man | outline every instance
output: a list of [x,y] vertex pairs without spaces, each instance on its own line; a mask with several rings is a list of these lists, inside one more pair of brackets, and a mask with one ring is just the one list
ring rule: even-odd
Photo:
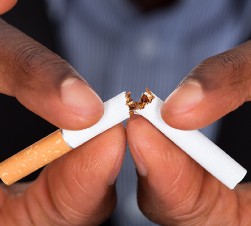
[[[127,139],[139,176],[139,204],[142,210],[149,219],[163,225],[202,225],[206,223],[218,225],[245,225],[249,220],[249,194],[248,185],[244,185],[235,191],[230,191],[212,177],[148,123],[140,117],[131,119],[127,126]],[[36,181],[24,191],[19,188],[19,197],[14,193],[1,193],[3,206],[2,211],[2,218],[5,225],[15,222],[37,225],[89,225],[101,223],[113,210],[115,197],[113,184],[121,166],[125,147],[125,135],[122,127],[118,126],[103,134],[87,144],[47,167]],[[52,53],[2,22],[1,27],[2,35],[1,42],[4,47],[1,53],[1,70],[2,92],[11,95],[15,95],[21,103],[57,126],[65,128],[78,129],[89,126],[97,121],[102,113],[102,109],[99,98],[79,79],[74,82],[69,82],[65,79],[79,76],[72,68]],[[204,127],[236,108],[249,98],[250,54],[250,42],[231,51],[209,59],[198,66],[166,101],[163,107],[163,118],[172,126],[183,129],[195,129]],[[153,56],[151,40],[146,44],[144,55],[146,60]],[[81,97],[88,95],[89,103],[83,102]],[[88,114],[92,109],[97,111]],[[110,79],[109,83],[116,81]],[[15,211],[20,211],[17,216]],[[91,102],[92,106],[88,107]],[[70,12],[70,8],[66,8]]]

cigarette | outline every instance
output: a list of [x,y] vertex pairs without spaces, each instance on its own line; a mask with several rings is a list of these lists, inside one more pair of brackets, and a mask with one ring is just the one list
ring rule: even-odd
[[12,184],[47,164],[65,154],[71,150],[86,142],[96,136],[108,129],[125,120],[129,118],[128,107],[126,104],[125,92],[123,92],[104,103],[104,113],[102,117],[96,124],[89,128],[78,131],[72,131],[60,129],[37,142],[16,154],[4,161],[0,165],[0,177],[3,182],[8,185]]
[[232,189],[243,179],[247,172],[244,168],[200,132],[196,130],[190,131],[186,131],[175,129],[166,124],[162,118],[160,111],[163,101],[147,89],[138,102],[133,101],[130,92],[123,92],[104,103],[104,114],[98,123],[91,127],[80,131],[72,131],[60,129],[48,136],[27,148],[6,160],[0,164],[0,177],[5,184],[9,185],[17,181],[75,148],[110,128],[127,119],[135,113],[141,115],[149,121],[167,137],[171,140],[197,162],[220,181],[228,187]]
[[180,130],[171,127],[165,123],[161,116],[160,110],[163,103],[164,102],[155,95],[151,94],[156,97],[154,97],[151,102],[152,103],[146,105],[143,109],[136,109],[134,113],[136,113],[144,117],[150,122],[160,131],[167,137],[171,140],[179,147],[204,168],[215,177],[229,188],[232,189],[243,179],[247,172],[243,167],[216,145],[206,137],[202,133],[197,130],[188,131]]

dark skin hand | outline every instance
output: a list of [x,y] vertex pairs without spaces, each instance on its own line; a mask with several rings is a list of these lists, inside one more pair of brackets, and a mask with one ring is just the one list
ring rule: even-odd
[[[250,217],[251,213],[251,188],[249,184],[240,185],[234,190],[230,190],[209,174],[142,117],[135,117],[129,120],[127,127],[127,137],[139,176],[139,191],[138,196],[140,208],[149,219],[161,225],[193,225],[226,225],[231,226],[242,225],[251,225]],[[49,165],[41,174],[37,180],[29,185],[19,184],[9,187],[2,186],[0,193],[0,222],[5,225],[98,225],[111,214],[115,204],[114,183],[122,162],[125,148],[125,134],[122,126],[118,125]],[[60,58],[33,40],[1,21],[0,26],[0,43],[1,47],[0,56],[0,92],[14,96],[28,108],[59,127],[74,129],[79,129],[87,127],[95,123],[101,116],[103,112],[102,104],[99,98],[70,66]],[[250,100],[251,52],[251,42],[247,43],[232,50],[209,59],[194,69],[180,86],[165,102],[162,109],[162,115],[165,121],[172,126],[181,129],[195,129],[203,127],[218,119],[237,108],[243,103]],[[13,6],[15,1],[2,0],[0,7],[0,13],[4,12]],[[93,101],[87,103],[82,101],[86,96]],[[43,99],[47,99],[47,106],[43,105]],[[64,87],[68,87],[66,92]]]
[[[0,186],[0,225],[10,226],[59,225],[81,226],[86,225],[98,225],[111,215],[116,203],[116,198],[114,186],[116,178],[123,160],[125,148],[125,132],[122,125],[118,125],[113,128],[81,146],[47,166],[35,181],[29,184],[18,184],[8,187],[2,184]],[[73,68],[61,58],[0,19],[0,92],[9,95],[14,96],[25,106],[37,114],[59,127],[70,129],[82,129],[90,126],[97,122],[103,114],[103,103],[97,95]],[[2,0],[0,6],[1,13],[12,7],[15,2]]]
[[[142,117],[133,117],[127,125],[127,136],[131,152],[138,170],[139,184],[138,200],[140,208],[149,219],[161,225],[182,226],[207,225],[224,226],[242,226],[251,225],[251,183],[238,185],[234,190],[230,190],[208,173]],[[251,101],[251,41],[244,44],[222,54],[209,58],[196,67],[184,80],[181,84],[166,100],[162,108],[162,117],[170,126],[180,129],[197,129],[206,126],[242,105],[246,101]]]

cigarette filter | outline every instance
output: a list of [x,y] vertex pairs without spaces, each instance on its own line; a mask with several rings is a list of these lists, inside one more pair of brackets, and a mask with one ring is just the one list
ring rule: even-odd
[[243,179],[247,172],[244,168],[233,159],[221,149],[206,137],[200,132],[196,130],[186,131],[175,129],[166,124],[162,118],[160,110],[163,103],[156,95],[150,104],[146,105],[144,109],[140,110],[136,110],[136,113],[142,116],[148,120],[158,129],[197,162],[209,172],[224,184],[231,189],[232,189]]
[[123,121],[129,117],[128,108],[126,105],[125,92],[123,92],[104,103],[104,114],[100,120],[93,126],[89,128],[78,131],[72,131],[60,129],[39,141],[16,154],[4,161],[0,165],[0,177],[5,184],[9,185],[17,181],[49,163],[56,159],[87,141],[108,129]]

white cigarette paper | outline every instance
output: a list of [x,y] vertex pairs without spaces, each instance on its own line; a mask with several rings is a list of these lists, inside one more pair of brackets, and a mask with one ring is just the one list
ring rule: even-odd
[[228,187],[232,189],[243,179],[247,172],[244,168],[233,159],[221,149],[201,133],[198,130],[186,131],[175,129],[166,124],[162,118],[160,110],[163,103],[155,94],[155,97],[152,102],[145,106],[145,108],[141,110],[136,110],[136,113],[142,116],[152,123],[155,127],[171,140],[210,173]]
[[126,106],[125,92],[123,92],[118,95],[112,98],[104,103],[104,113],[101,119],[94,125],[93,126],[86,129],[75,131],[66,130],[62,129],[62,131],[63,137],[65,141],[70,147],[75,148],[91,139],[109,129],[123,121],[129,118],[129,112],[127,104]]

